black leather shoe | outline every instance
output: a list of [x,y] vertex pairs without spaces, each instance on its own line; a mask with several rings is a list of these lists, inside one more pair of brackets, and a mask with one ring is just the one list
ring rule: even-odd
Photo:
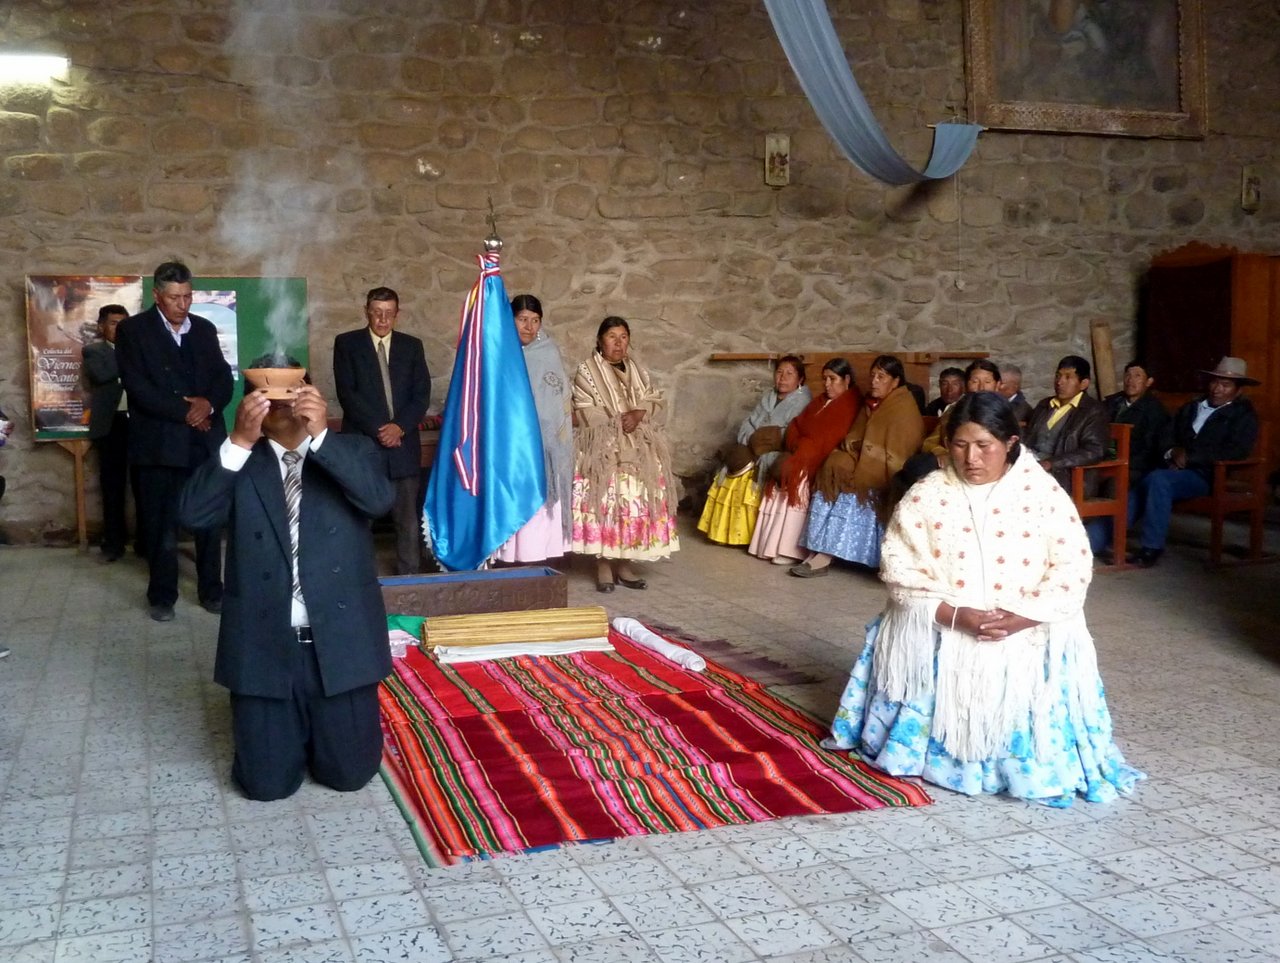
[[214,599],[216,600],[204,601],[200,603],[203,609],[211,614],[219,615],[222,610],[222,599]]
[[174,620],[175,614],[173,607],[164,605],[154,605],[150,607],[149,614],[151,619],[158,622],[166,622]]
[[1144,548],[1139,549],[1136,560],[1139,565],[1144,568],[1150,568],[1156,566],[1164,551],[1160,549]]
[[615,590],[615,586],[613,582],[597,581],[597,591],[601,593],[610,593]]
[[620,575],[616,577],[616,582],[630,589],[637,590],[644,590],[647,586],[646,580],[642,578],[630,579],[625,578]]

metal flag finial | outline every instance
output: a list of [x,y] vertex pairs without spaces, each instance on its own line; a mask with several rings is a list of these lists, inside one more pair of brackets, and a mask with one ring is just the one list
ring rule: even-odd
[[486,218],[490,228],[490,233],[483,241],[485,252],[495,254],[500,253],[504,244],[498,233],[492,196],[488,195],[489,212]]

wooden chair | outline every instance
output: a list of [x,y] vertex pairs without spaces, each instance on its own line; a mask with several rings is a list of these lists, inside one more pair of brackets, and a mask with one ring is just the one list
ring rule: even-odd
[[[1092,518],[1110,518],[1112,522],[1112,540],[1113,562],[1104,567],[1109,570],[1118,570],[1130,567],[1126,561],[1130,447],[1132,426],[1128,424],[1111,423],[1110,434],[1115,447],[1115,454],[1111,458],[1088,465],[1073,467],[1071,477],[1071,497],[1082,521]],[[1110,488],[1110,493],[1086,497],[1086,475],[1090,472],[1096,472],[1098,477],[1112,482],[1111,486],[1099,486],[1099,492]]]
[[[1267,425],[1263,425],[1250,458],[1215,462],[1210,494],[1174,502],[1174,512],[1209,516],[1210,522],[1209,566],[1214,567],[1236,564],[1252,564],[1280,560],[1280,555],[1263,553],[1265,511],[1270,492],[1265,469],[1264,454],[1268,449]],[[1249,549],[1246,557],[1224,561],[1224,522],[1228,516],[1247,514],[1249,525]]]

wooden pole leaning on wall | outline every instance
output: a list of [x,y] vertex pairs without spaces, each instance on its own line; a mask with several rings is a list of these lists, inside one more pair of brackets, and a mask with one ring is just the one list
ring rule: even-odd
[[1097,387],[1099,398],[1104,398],[1118,391],[1112,345],[1112,336],[1110,322],[1101,318],[1095,318],[1090,324],[1093,353],[1093,384]]
[[80,551],[85,552],[88,547],[84,462],[91,443],[88,439],[58,439],[56,443],[71,454],[74,460],[74,483],[76,499],[76,508],[78,543]]

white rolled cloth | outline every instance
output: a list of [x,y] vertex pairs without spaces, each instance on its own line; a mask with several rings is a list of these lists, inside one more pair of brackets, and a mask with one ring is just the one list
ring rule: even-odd
[[486,661],[530,655],[535,656],[552,656],[594,651],[612,651],[614,647],[605,636],[572,640],[519,643],[500,643],[485,645],[451,646],[443,645],[437,646],[430,652],[439,663],[450,663]]
[[691,671],[701,672],[707,668],[705,659],[692,650],[672,643],[654,633],[637,620],[625,617],[613,618],[611,624],[614,629],[635,643],[652,650],[671,661]]

